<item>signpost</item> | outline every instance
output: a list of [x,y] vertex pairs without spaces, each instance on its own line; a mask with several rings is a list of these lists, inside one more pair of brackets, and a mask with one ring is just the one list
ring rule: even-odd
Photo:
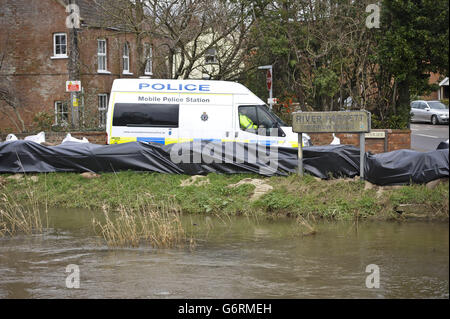
[[273,95],[272,91],[273,87],[273,70],[272,65],[268,65],[264,66],[259,66],[258,69],[260,69],[267,70],[266,77],[266,82],[267,88],[269,91],[269,105],[271,110],[274,103],[273,102]]
[[371,119],[370,112],[362,110],[363,111],[350,111],[328,112],[297,112],[293,113],[292,127],[294,132],[298,133],[298,174],[303,177],[303,161],[302,138],[302,133],[359,133],[360,137],[360,178],[364,180],[364,165],[365,143],[365,133],[370,133],[371,127]]
[[81,81],[66,81],[66,92],[77,92],[81,91]]
[[277,98],[269,98],[268,100],[268,104],[276,104],[278,100]]
[[66,92],[70,92],[71,98],[71,112],[72,118],[71,116],[72,122],[72,126],[75,126],[75,123],[78,123],[78,114],[79,116],[78,109],[79,103],[78,94],[81,90],[81,81],[66,81]]
[[270,91],[272,87],[272,76],[271,71],[269,68],[267,71],[266,78],[266,82],[268,90]]

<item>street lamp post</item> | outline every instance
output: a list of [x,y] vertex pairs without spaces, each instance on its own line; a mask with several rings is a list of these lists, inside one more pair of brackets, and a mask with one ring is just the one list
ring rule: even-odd
[[[273,70],[272,65],[266,65],[264,66],[259,66],[258,69],[263,70],[268,70],[267,78],[266,78],[269,91],[269,103],[270,109],[272,109],[273,103],[273,97],[272,93],[273,83]],[[270,78],[269,76],[270,73]]]

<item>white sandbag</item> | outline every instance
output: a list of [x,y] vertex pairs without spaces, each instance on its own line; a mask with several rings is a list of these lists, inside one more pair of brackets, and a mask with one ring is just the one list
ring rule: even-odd
[[331,143],[329,144],[332,145],[340,145],[341,143],[340,144],[340,140],[339,138],[335,136],[335,133],[332,133],[333,137],[333,139]]
[[40,144],[45,142],[45,132],[41,131],[43,132],[38,133],[38,134],[25,137],[24,140],[31,141],[35,142]]
[[69,142],[87,143],[89,143],[89,142],[84,136],[83,139],[78,139],[74,137],[73,138],[69,132],[63,140],[62,143]]
[[6,141],[16,141],[19,139],[13,134],[8,134],[5,140]]

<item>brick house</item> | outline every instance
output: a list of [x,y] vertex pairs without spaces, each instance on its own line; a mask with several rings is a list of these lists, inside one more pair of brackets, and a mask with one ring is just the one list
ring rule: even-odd
[[[0,133],[22,131],[24,126],[26,131],[33,131],[36,127],[36,114],[43,115],[55,125],[65,127],[71,120],[70,94],[65,92],[65,84],[69,79],[70,31],[65,24],[68,14],[65,9],[69,1],[57,0],[0,0],[0,88],[6,89],[16,100],[16,111],[4,101],[0,100]],[[118,29],[101,27],[96,23],[96,14],[90,0],[76,0],[80,10],[81,25],[77,32],[79,76],[84,91],[80,96],[80,110],[84,110],[80,116],[80,123],[88,128],[101,128],[105,123],[105,116],[109,95],[113,80],[117,78],[138,77],[138,72],[135,35]],[[145,75],[152,76],[152,43],[147,38],[144,43],[147,60]],[[20,115],[20,120],[16,113]]]
[[420,97],[426,100],[438,100],[449,99],[449,82],[448,77],[443,78],[441,74],[437,73],[430,73],[429,84],[434,84],[439,86],[437,91],[432,92],[428,95]]

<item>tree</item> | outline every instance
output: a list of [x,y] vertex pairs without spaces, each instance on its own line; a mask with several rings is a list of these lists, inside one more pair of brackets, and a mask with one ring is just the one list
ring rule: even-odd
[[[375,126],[395,128],[405,128],[409,122],[409,105],[411,95],[419,95],[428,93],[432,87],[428,84],[430,71],[448,75],[448,0],[385,0],[381,2],[381,15],[380,28],[368,28],[366,24],[366,8],[374,1],[368,0],[357,1],[345,0],[278,0],[274,1],[254,0],[254,8],[259,14],[252,33],[254,44],[258,49],[252,60],[252,65],[273,64],[275,77],[274,87],[275,95],[282,99],[297,101],[303,109],[328,110],[351,109],[366,109],[375,114]],[[253,83],[260,83],[258,87],[263,87],[263,74],[256,73],[248,77],[248,85],[257,92],[261,92]]]
[[[438,72],[442,74],[448,74],[448,50],[449,32],[448,27],[449,15],[449,4],[447,0],[383,0],[381,10],[381,28],[376,36],[376,45],[374,57],[374,61],[379,67],[377,74],[380,94],[385,96],[386,102],[392,105],[385,114],[379,114],[382,121],[396,121],[399,127],[405,127],[409,124],[410,101],[411,95],[419,95],[429,92],[432,87],[428,84],[430,72]],[[378,113],[387,108],[379,105]]]
[[[248,53],[247,40],[248,33],[253,23],[253,19],[246,0],[182,0],[148,0],[146,10],[146,19],[150,28],[150,33],[158,44],[156,51],[163,56],[166,63],[166,70],[160,76],[168,78],[190,78],[194,71],[198,71],[213,79],[232,79],[238,76],[237,70],[241,69]],[[214,67],[208,64],[204,57],[212,50],[214,54]]]
[[308,104],[317,110],[333,110],[343,108],[345,99],[352,101],[352,108],[366,108],[371,85],[366,71],[369,63],[368,57],[371,52],[371,36],[364,24],[366,18],[365,7],[371,1],[351,1],[345,0],[323,1],[298,0],[294,1],[268,1],[260,0],[254,2],[254,8],[260,14],[253,31],[253,38],[259,51],[254,57],[255,64],[273,64],[275,68],[275,90],[278,97],[294,96],[301,106]]
[[[94,0],[95,6],[99,14],[99,26],[114,28],[135,35],[139,65],[137,76],[144,75],[147,55],[143,42],[143,38],[149,38],[153,44],[154,50],[153,58],[156,66],[153,72],[156,77],[167,78],[190,78],[195,70],[207,74],[210,78],[221,79],[231,79],[237,76],[236,70],[242,67],[247,54],[247,34],[253,22],[247,0],[133,0]],[[211,49],[215,50],[215,59],[213,68],[205,62],[205,57]]]

